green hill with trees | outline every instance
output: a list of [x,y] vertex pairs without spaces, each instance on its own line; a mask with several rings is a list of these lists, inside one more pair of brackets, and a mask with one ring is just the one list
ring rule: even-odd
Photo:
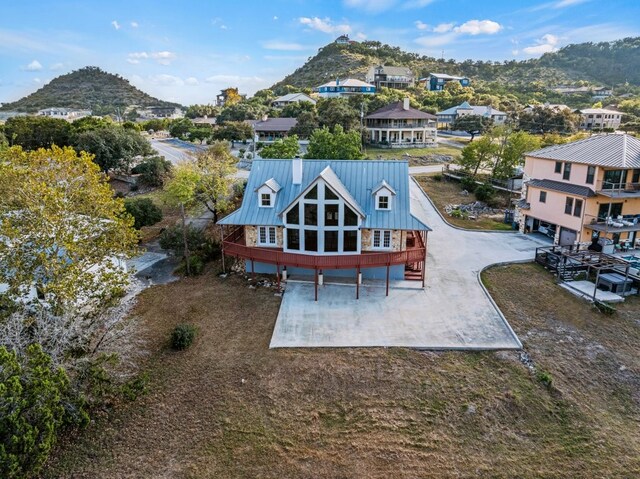
[[180,107],[181,105],[160,100],[145,93],[130,84],[128,80],[118,75],[106,72],[97,67],[88,66],[56,78],[35,92],[17,101],[4,104],[0,109],[6,111],[16,111],[32,113],[44,108],[60,107],[92,110],[93,114],[102,115],[113,113],[122,114],[126,108],[132,105],[137,105],[143,107],[153,106]]
[[334,79],[347,77],[363,79],[368,67],[379,64],[410,67],[420,77],[425,77],[431,72],[442,72],[470,77],[476,85],[487,84],[502,88],[547,88],[563,84],[573,84],[580,82],[597,85],[623,85],[640,86],[640,36],[609,42],[573,44],[552,53],[548,53],[539,58],[522,61],[511,60],[502,62],[465,60],[461,62],[434,58],[404,51],[399,48],[373,41],[367,41],[344,44],[332,43],[322,48],[302,66],[272,87],[277,92],[285,91],[287,85],[303,88],[313,87]]

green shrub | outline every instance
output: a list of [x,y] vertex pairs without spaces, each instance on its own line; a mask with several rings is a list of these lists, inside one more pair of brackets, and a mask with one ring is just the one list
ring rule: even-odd
[[[210,239],[203,231],[187,224],[187,243],[191,254],[195,256],[199,256],[202,261],[207,261],[212,259],[218,255],[220,251],[219,245]],[[184,243],[182,225],[178,225],[168,228],[163,231],[160,237],[160,245],[163,249],[172,250],[177,256],[184,257]]]
[[460,181],[461,187],[469,192],[471,192],[475,191],[476,187],[478,186],[474,178],[467,176],[463,176]]
[[88,417],[84,411],[82,401],[71,397],[68,377],[62,369],[56,369],[52,366],[50,357],[44,353],[37,343],[28,347],[24,358],[20,358],[16,353],[7,351],[5,347],[0,347],[0,477],[7,479],[22,478],[37,474],[46,460],[56,440],[60,429],[66,425],[87,423]]
[[135,199],[131,199],[125,200],[125,210],[135,219],[134,226],[137,229],[155,224],[162,220],[163,216],[161,209],[153,203],[152,199],[146,198],[139,198]]
[[151,187],[158,187],[163,185],[165,179],[169,174],[171,172],[172,166],[171,162],[159,156],[156,156],[145,159],[130,171],[134,174],[141,174],[140,181],[144,184]]
[[432,177],[431,177],[434,181],[439,182],[443,180],[443,175],[441,174],[434,174],[436,175],[432,175]]
[[545,371],[541,370],[540,370],[536,373],[536,377],[538,381],[542,383],[545,387],[550,388],[551,388],[553,381],[551,374]]
[[[193,276],[201,275],[204,270],[204,262],[200,256],[196,254],[192,254],[189,258],[189,275]],[[187,274],[186,262],[185,260],[178,271],[183,274]]]
[[450,214],[451,217],[461,219],[467,219],[468,217],[468,213],[460,210],[461,209],[454,209]]
[[171,341],[172,348],[178,350],[185,350],[192,344],[196,334],[196,328],[192,325],[184,323],[176,326],[172,332]]
[[484,184],[476,186],[478,187],[475,190],[475,196],[478,201],[486,202],[490,202],[494,196],[496,191],[494,187],[489,184]]
[[607,303],[599,301],[595,301],[594,304],[597,309],[602,313],[606,315],[613,315],[616,311],[616,309],[611,305]]

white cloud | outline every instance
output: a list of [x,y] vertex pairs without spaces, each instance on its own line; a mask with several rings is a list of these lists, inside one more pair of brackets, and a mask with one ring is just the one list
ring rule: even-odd
[[55,63],[50,66],[50,70],[53,71],[58,71],[63,69],[64,68],[64,64],[62,63]]
[[199,81],[194,77],[189,77],[185,79],[185,84],[190,85],[198,85],[199,83]]
[[433,28],[434,33],[445,33],[450,31],[454,29],[455,23],[451,22],[453,23],[442,23]]
[[433,47],[440,47],[448,44],[452,42],[459,37],[455,32],[451,32],[442,35],[432,36],[427,36],[419,37],[414,41],[418,44],[424,47],[430,48]]
[[500,31],[503,27],[498,23],[494,21],[488,20],[470,20],[455,28],[454,30],[459,33],[474,35],[483,34],[494,34]]
[[346,7],[355,8],[361,11],[364,11],[371,14],[375,14],[392,9],[393,8],[404,10],[424,8],[435,0],[410,0],[406,1],[390,0],[344,0],[343,2]]
[[278,20],[278,16],[273,16],[273,20],[276,21]]
[[553,5],[554,8],[563,8],[576,5],[583,3],[590,0],[560,0]]
[[211,83],[225,82],[229,84],[244,84],[250,82],[264,82],[264,79],[256,76],[248,76],[232,75],[220,74],[218,75],[214,75],[206,78],[205,81]]
[[427,30],[429,27],[429,25],[419,20],[417,21],[414,22],[414,23],[417,29],[422,30]]
[[179,77],[167,74],[161,74],[149,76],[149,80],[154,84],[169,86],[183,86],[185,82]]
[[300,17],[298,22],[310,28],[324,33],[333,34],[345,34],[351,32],[351,27],[347,24],[340,24],[336,25],[332,24],[331,19],[327,17],[323,19],[316,17]]
[[217,27],[223,30],[227,30],[228,28],[226,24],[225,25],[222,19],[218,17],[217,17],[212,20],[212,25]]
[[139,24],[135,21],[132,21],[130,24],[131,27],[134,28],[138,28]]
[[27,65],[26,66],[22,68],[27,71],[38,71],[43,69],[41,68],[43,68],[41,64],[38,60],[34,60]]
[[366,34],[362,33],[363,32],[359,32],[355,34],[355,38],[356,38],[361,41],[366,40],[367,37]]
[[161,51],[157,52],[137,52],[129,53],[127,58],[127,62],[131,64],[139,64],[143,60],[148,59],[152,59],[156,60],[160,64],[165,65],[169,65],[176,58],[176,54],[172,52],[168,51]]
[[523,52],[529,55],[541,55],[545,53],[553,52],[558,50],[558,45],[560,40],[558,36],[551,34],[546,34],[536,41],[536,45],[529,46],[522,49]]
[[43,81],[39,78],[37,77],[33,79],[33,82],[39,84]]
[[302,44],[291,42],[285,42],[277,40],[269,40],[262,44],[263,48],[271,50],[294,51],[299,51],[309,49]]
[[111,22],[111,25],[117,30],[119,30],[121,27],[121,25],[115,20]]

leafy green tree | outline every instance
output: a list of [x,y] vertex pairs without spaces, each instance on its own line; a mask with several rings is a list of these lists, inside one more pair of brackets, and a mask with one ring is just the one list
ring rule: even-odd
[[458,163],[465,171],[470,172],[475,176],[479,169],[492,168],[494,164],[494,158],[498,151],[498,145],[495,144],[490,136],[483,136],[481,139],[469,144],[463,148],[461,156],[458,160]]
[[141,123],[143,131],[152,131],[156,132],[161,131],[168,130],[171,120],[166,118],[162,119],[151,119]]
[[180,118],[171,121],[169,128],[169,132],[172,137],[183,139],[188,139],[188,134],[195,126],[192,121],[187,118]]
[[78,135],[75,145],[76,151],[83,151],[94,155],[94,160],[105,173],[115,169],[128,171],[134,157],[152,155],[154,152],[149,143],[139,132],[132,130],[126,130],[118,126],[101,128],[84,132]]
[[361,147],[361,134],[357,131],[345,132],[341,125],[336,125],[332,131],[327,128],[318,129],[311,135],[306,157],[312,159],[335,159],[356,160],[364,158]]
[[138,230],[145,226],[150,226],[157,223],[162,220],[163,216],[162,211],[150,198],[134,198],[125,200],[125,209],[134,219],[134,228]]
[[199,141],[201,144],[205,140],[210,139],[214,130],[208,125],[202,126],[196,126],[189,130],[189,134],[188,136],[189,140],[194,141]]
[[261,150],[260,155],[263,158],[288,159],[295,158],[299,151],[298,137],[294,134],[283,139],[278,139],[271,144],[266,146]]
[[248,123],[242,122],[227,122],[223,125],[218,127],[213,131],[212,138],[216,140],[241,141],[253,138],[253,129]]
[[6,479],[18,479],[32,476],[38,473],[47,459],[61,428],[70,424],[87,423],[88,417],[84,411],[82,401],[72,396],[67,375],[64,371],[53,367],[49,356],[44,353],[38,344],[33,344],[27,348],[25,358],[20,357],[14,352],[10,352],[4,347],[0,347],[0,476]]
[[536,106],[529,112],[524,112],[520,115],[519,122],[519,128],[523,130],[533,132],[545,134],[548,133],[563,133],[565,134],[575,132],[580,122],[580,116],[567,109],[554,109],[541,106]]
[[302,111],[297,118],[297,123],[289,132],[290,135],[296,135],[300,138],[306,139],[310,137],[315,130],[319,128],[318,118],[315,111]]
[[[62,149],[55,146],[48,150],[24,151],[19,147],[13,147],[0,154],[0,219],[0,282],[8,286],[5,297],[18,304],[36,285],[52,311],[65,311],[73,309],[79,304],[101,304],[120,292],[128,284],[129,276],[116,265],[114,258],[126,258],[134,253],[138,235],[133,228],[133,219],[126,214],[123,200],[115,198],[105,176],[87,153],[78,154],[70,147]],[[99,270],[90,270],[97,265],[103,265]]]
[[153,187],[157,187],[162,186],[165,180],[170,174],[172,167],[172,163],[160,156],[152,156],[145,159],[137,165],[131,170],[132,173],[141,175],[140,179],[143,184]]
[[471,141],[473,141],[476,135],[485,133],[493,124],[493,119],[479,115],[465,115],[463,116],[458,116],[451,125],[451,129],[455,131],[464,131],[471,135]]
[[195,157],[195,167],[199,174],[199,179],[196,186],[195,195],[196,200],[205,206],[213,215],[213,222],[217,224],[219,214],[229,206],[229,201],[231,188],[234,182],[233,175],[236,171],[235,165],[238,161],[230,152],[227,144],[221,142],[217,142],[206,150],[197,153]]
[[5,135],[11,146],[20,146],[25,149],[30,150],[34,150],[40,148],[49,148],[53,145],[62,146],[69,146],[71,138],[71,128],[69,122],[61,119],[56,119],[43,116],[16,116],[8,119],[4,126]]
[[297,102],[291,103],[282,108],[280,116],[286,118],[298,118],[302,113],[309,112],[316,113],[316,107],[314,103],[307,101],[301,101]]
[[522,164],[524,155],[526,153],[540,148],[541,144],[540,138],[523,131],[509,133],[507,137],[504,147],[498,155],[493,168],[492,176],[496,178],[508,178],[512,176],[515,168]]
[[348,100],[341,98],[320,99],[316,105],[320,126],[332,129],[337,125],[341,126],[343,130],[348,131],[359,127],[360,123],[360,111],[349,104]]
[[185,113],[185,117],[192,119],[202,117],[215,117],[219,114],[221,109],[214,105],[208,104],[200,105],[196,104],[188,107]]
[[268,107],[257,101],[247,100],[225,106],[217,117],[217,122],[220,124],[225,124],[229,122],[241,122],[245,120],[254,120],[259,119],[268,112]]
[[71,123],[71,132],[74,137],[84,132],[98,129],[111,127],[115,126],[114,122],[108,117],[87,116],[76,120]]

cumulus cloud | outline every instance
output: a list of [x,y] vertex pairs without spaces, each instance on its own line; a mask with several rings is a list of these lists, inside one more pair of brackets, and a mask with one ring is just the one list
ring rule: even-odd
[[184,80],[186,85],[198,85],[199,83],[199,81],[194,77],[189,77]]
[[165,65],[169,65],[176,58],[176,54],[172,52],[168,51],[160,51],[158,52],[137,52],[129,53],[127,58],[127,62],[131,64],[139,64],[142,60],[151,59],[156,60],[160,64]]
[[546,34],[535,42],[536,44],[522,49],[523,52],[529,55],[541,55],[545,53],[553,52],[558,50],[558,46],[560,39],[556,35],[550,34]]
[[111,25],[116,29],[114,30],[119,30],[121,27],[121,25],[115,20],[111,22]]
[[429,25],[419,20],[417,21],[414,22],[414,23],[417,29],[422,30],[427,30],[429,27]]
[[333,24],[330,18],[326,17],[322,19],[318,17],[300,17],[298,22],[314,30],[320,31],[324,33],[333,34],[346,34],[351,32],[351,27],[347,24]]
[[212,20],[212,25],[217,27],[223,30],[227,30],[228,28],[226,24],[225,25],[223,21],[221,18],[217,17]]
[[455,23],[441,23],[434,27],[433,31],[436,33],[445,33],[450,31],[454,29]]
[[308,48],[298,43],[291,42],[287,42],[276,40],[270,40],[263,43],[263,48],[271,50],[294,51],[300,51]]
[[150,82],[154,84],[169,86],[183,86],[185,82],[179,77],[167,74],[159,74],[157,75],[153,75],[149,77]]
[[41,64],[38,60],[34,60],[27,65],[23,67],[24,70],[29,71],[37,71],[42,70],[42,68],[43,68]]
[[455,28],[454,30],[459,33],[467,34],[471,35],[488,34],[494,34],[500,31],[503,27],[498,23],[494,21],[488,20],[470,20]]
[[437,35],[422,36],[415,39],[416,43],[427,48],[444,46],[457,40],[464,36],[474,36],[483,34],[488,35],[496,34],[503,29],[502,25],[492,20],[478,20],[474,19],[457,26],[455,22],[447,23],[442,23],[430,30]]

